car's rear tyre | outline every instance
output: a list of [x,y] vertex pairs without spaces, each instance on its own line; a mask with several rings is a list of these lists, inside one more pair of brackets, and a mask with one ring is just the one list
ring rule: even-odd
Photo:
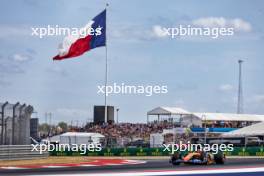
[[224,164],[225,162],[225,156],[224,155],[219,153],[220,154],[215,154],[214,157],[215,163],[218,164]]

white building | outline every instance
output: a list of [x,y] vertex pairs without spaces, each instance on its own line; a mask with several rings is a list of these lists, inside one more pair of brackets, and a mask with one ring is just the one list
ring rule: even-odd
[[79,144],[77,145],[84,144],[100,144],[104,140],[105,136],[101,134],[97,133],[93,133],[79,132],[67,132],[65,133],[60,135],[60,144]]

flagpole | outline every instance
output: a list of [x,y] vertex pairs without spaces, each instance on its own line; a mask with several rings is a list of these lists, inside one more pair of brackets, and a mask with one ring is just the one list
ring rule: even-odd
[[107,46],[108,48],[107,43],[107,9],[109,5],[110,4],[106,3],[106,22],[105,37],[105,96],[104,94],[105,98],[104,96],[105,110],[105,121],[107,124],[107,118],[108,120],[107,115],[108,115],[107,110],[107,95],[106,90],[108,78],[108,57]]

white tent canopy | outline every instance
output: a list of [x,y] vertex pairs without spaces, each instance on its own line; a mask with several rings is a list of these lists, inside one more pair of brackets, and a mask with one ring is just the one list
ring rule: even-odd
[[162,135],[173,134],[183,134],[187,132],[187,129],[185,128],[174,128],[170,129],[163,129]]
[[199,118],[204,121],[244,121],[259,122],[264,121],[264,115],[245,114],[239,114],[221,113],[193,113],[193,115]]
[[105,136],[99,133],[93,133],[79,132],[67,132],[62,134],[59,136],[63,136],[67,137],[71,136],[82,137],[96,137],[101,138],[105,137]]
[[208,113],[206,112],[202,113],[200,112],[196,113],[190,112],[181,108],[175,107],[169,107],[161,106],[163,107],[158,107],[151,110],[147,112],[147,122],[149,122],[149,116],[152,115],[157,115],[159,120],[160,115],[161,116],[169,116],[169,118],[175,118],[172,116],[180,116],[182,122],[187,122],[187,123],[196,125],[202,124],[203,121],[219,121],[240,122],[264,122],[264,115],[246,114],[242,114],[222,113]]
[[156,108],[155,108],[147,113],[147,115],[184,115],[191,114],[191,113],[181,108],[173,107],[158,107]]
[[249,126],[236,130],[223,134],[221,135],[224,137],[242,137],[253,136],[257,136],[259,135],[264,136],[264,122],[262,122]]

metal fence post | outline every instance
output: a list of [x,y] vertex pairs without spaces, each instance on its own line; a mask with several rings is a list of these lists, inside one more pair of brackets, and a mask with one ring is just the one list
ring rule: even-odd
[[22,112],[23,110],[26,106],[26,104],[23,104],[23,105],[19,107],[19,118],[18,122],[19,128],[18,126],[19,134],[19,142],[18,142],[20,146],[21,144],[22,139],[21,139],[22,125],[21,127],[22,124],[21,119],[22,121],[21,116],[22,118]]
[[14,140],[15,126],[15,118],[16,116],[15,111],[17,107],[17,105],[18,107],[20,103],[18,101],[13,107],[13,111],[12,126],[12,145],[16,144],[15,143]]
[[8,104],[8,102],[6,102],[2,105],[1,110],[2,108],[1,116],[2,114],[2,118],[1,121],[2,123],[1,126],[2,124],[1,129],[1,145],[4,145],[4,122],[5,124],[4,119],[4,110],[5,108]]

